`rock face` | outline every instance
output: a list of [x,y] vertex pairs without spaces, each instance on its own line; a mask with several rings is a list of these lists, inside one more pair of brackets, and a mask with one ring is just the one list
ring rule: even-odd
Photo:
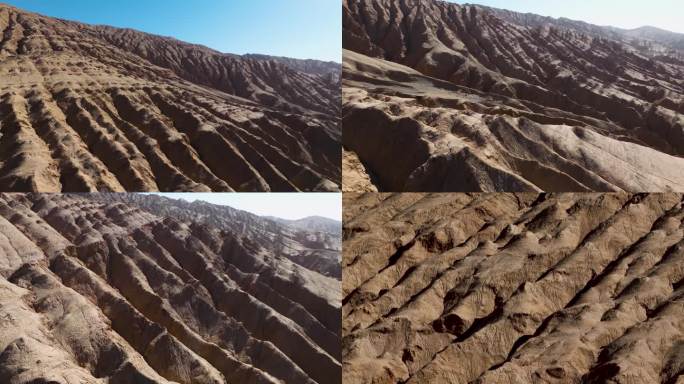
[[0,103],[0,184],[6,192],[168,191],[255,191],[340,190],[340,69],[332,64],[307,61],[244,57],[220,53],[205,47],[130,30],[88,25],[48,18],[0,5]]
[[648,28],[627,31],[568,20],[556,19],[477,6],[426,0],[343,0],[343,120],[344,168],[346,190],[417,191],[684,191],[684,59],[684,35]]
[[[52,383],[66,384],[75,383],[321,383],[340,382],[340,281],[290,260],[297,250],[329,247],[300,230],[242,212],[203,204],[181,204],[153,196],[96,195],[1,194],[0,199],[0,382],[9,384]],[[161,204],[170,207],[165,211],[156,211]],[[277,247],[291,247],[278,252]]]
[[681,383],[684,372],[684,201],[681,194],[531,194],[384,194],[345,194],[343,257],[343,377],[345,383],[479,383]]

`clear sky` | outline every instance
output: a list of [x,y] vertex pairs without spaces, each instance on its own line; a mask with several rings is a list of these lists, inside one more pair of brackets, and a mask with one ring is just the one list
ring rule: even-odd
[[341,62],[341,0],[0,0],[0,2],[49,16],[89,23],[131,28],[158,35],[171,36],[184,41],[206,45],[221,52],[238,54],[253,53]]
[[546,16],[561,17],[583,21],[598,25],[607,25],[629,29],[635,28],[647,25],[656,27],[674,32],[684,33],[684,0],[569,0],[565,1],[559,0],[471,0],[469,1],[451,1],[459,3],[473,3],[522,12],[528,12]]
[[341,194],[337,193],[154,193],[174,199],[183,199],[189,201],[201,200],[218,205],[225,205],[262,216],[273,216],[281,218],[294,220],[310,216],[321,216],[341,221],[342,213],[342,207]]

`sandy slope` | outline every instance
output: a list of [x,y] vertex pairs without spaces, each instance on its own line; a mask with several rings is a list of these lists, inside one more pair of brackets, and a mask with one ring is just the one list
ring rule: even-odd
[[359,158],[362,168],[349,161],[344,171],[354,180],[363,169],[378,189],[385,191],[683,191],[684,177],[681,171],[684,160],[684,52],[677,49],[680,36],[663,32],[625,31],[486,8],[428,0],[344,0],[343,143],[346,151]]
[[527,194],[384,194],[345,194],[343,273],[343,375],[345,383],[625,383],[680,383],[684,376],[684,200],[680,194]]
[[297,60],[285,63],[264,57],[248,58],[219,53],[208,48],[131,30],[87,25],[47,18],[0,4],[0,147],[0,184],[4,191],[253,191],[340,190],[339,78],[331,67],[320,64],[332,73],[306,72],[311,66],[296,66]]
[[[340,280],[321,274],[281,254],[287,246],[303,249],[314,247],[316,242],[301,230],[232,209],[231,228],[212,222],[213,206],[178,204],[155,196],[6,194],[0,196],[0,382],[9,384],[50,383],[296,383],[331,383],[340,378]],[[176,206],[175,216],[156,210],[159,205]],[[297,237],[310,239],[309,245],[297,241]]]

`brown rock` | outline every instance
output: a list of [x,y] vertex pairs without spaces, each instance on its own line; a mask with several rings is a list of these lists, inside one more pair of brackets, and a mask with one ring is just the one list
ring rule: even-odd
[[208,48],[131,30],[89,25],[48,18],[0,4],[0,27],[5,36],[0,43],[0,128],[0,187],[5,192],[175,191],[257,191],[340,190],[340,112],[339,64],[264,57],[244,57],[217,52]]
[[[156,196],[117,194],[54,195],[32,194],[2,194],[0,200],[0,383],[23,384],[42,382],[69,383],[196,383],[201,384],[238,383],[338,383],[341,373],[340,359],[339,228],[316,217],[292,223],[260,217],[227,207],[176,201]],[[309,227],[326,230],[314,232]]]
[[648,29],[626,31],[571,21],[523,14],[479,6],[429,0],[343,0],[343,146],[356,161],[343,162],[347,190],[368,191],[367,183],[357,181],[367,179],[380,191],[456,192],[499,191],[631,191],[684,191],[684,135],[684,35]]
[[389,194],[345,194],[343,273],[343,377],[345,383],[675,383],[682,374],[684,335],[684,200],[681,194],[509,194]]

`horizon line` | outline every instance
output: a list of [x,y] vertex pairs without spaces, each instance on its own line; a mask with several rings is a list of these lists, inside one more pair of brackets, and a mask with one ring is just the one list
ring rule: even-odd
[[[571,21],[585,23],[594,26],[605,28],[612,28],[627,31],[633,31],[646,28],[654,28],[665,32],[682,35],[684,36],[684,30],[680,31],[672,30],[668,28],[658,26],[650,24],[643,24],[634,27],[620,26],[613,24],[605,24],[593,23],[585,20],[562,16],[555,16],[529,11],[518,11],[507,8],[501,8],[475,2],[464,2],[459,0],[431,0],[434,1],[439,1],[459,5],[472,5],[522,14],[528,14],[543,17],[550,18],[558,21],[563,19]],[[478,0],[470,0],[474,1]]]
[[129,30],[154,36],[164,38],[173,39],[182,43],[203,47],[217,52],[224,55],[232,55],[242,57],[250,55],[258,55],[297,60],[304,61],[310,60],[325,63],[329,63],[342,64],[342,57],[334,59],[329,58],[309,57],[304,57],[293,55],[275,53],[255,52],[227,52],[204,43],[195,41],[185,40],[177,36],[158,33],[129,26],[110,24],[96,23],[78,19],[64,18],[22,8],[0,1],[0,7],[7,7],[17,10],[21,12],[33,14],[42,17],[73,23],[83,24],[94,27],[106,27],[124,30]]

